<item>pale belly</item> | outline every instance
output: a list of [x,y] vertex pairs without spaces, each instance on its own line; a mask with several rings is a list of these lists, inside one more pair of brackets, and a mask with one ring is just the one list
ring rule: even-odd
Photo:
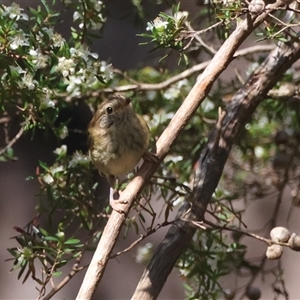
[[114,159],[110,160],[110,161],[108,165],[109,169],[108,173],[117,177],[125,174],[133,170],[134,168],[139,162],[141,158],[142,154],[138,154],[133,155],[127,153],[122,155],[122,157],[117,157]]
[[96,159],[95,154],[96,156],[100,153],[97,151],[93,151],[95,155],[94,156],[91,152],[91,157],[93,161],[93,162],[98,170],[105,175],[113,175],[117,177],[123,175],[124,175],[133,170],[134,168],[139,162],[141,158],[145,151],[143,150],[144,151],[139,151],[122,153],[121,155],[112,155],[108,160],[107,156],[106,159]]
[[[131,131],[125,130],[121,126],[118,131],[106,131],[106,139],[102,138],[102,143],[97,144],[93,143],[93,149],[90,150],[90,156],[97,169],[104,175],[113,175],[117,177],[124,175],[133,170],[140,160],[143,155],[147,150],[149,141],[149,132],[147,127],[137,126],[138,130],[131,128]],[[114,141],[120,141],[117,143]]]

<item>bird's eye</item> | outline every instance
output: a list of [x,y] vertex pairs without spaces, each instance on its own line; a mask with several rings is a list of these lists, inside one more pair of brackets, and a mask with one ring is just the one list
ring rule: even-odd
[[113,108],[111,107],[107,107],[106,110],[107,114],[112,114],[113,112]]

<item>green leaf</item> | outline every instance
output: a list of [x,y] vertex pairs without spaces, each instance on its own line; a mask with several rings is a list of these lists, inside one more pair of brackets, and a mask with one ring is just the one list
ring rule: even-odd
[[62,272],[60,271],[55,271],[57,272],[53,272],[50,274],[54,277],[58,277],[62,275]]
[[77,244],[81,242],[79,241],[81,240],[73,238],[71,239],[70,239],[64,242],[64,244],[69,245],[73,244]]
[[45,229],[41,228],[39,228],[40,232],[45,236],[49,236],[49,234]]
[[45,239],[43,240],[51,241],[60,242],[59,238],[52,236],[47,236],[43,238]]

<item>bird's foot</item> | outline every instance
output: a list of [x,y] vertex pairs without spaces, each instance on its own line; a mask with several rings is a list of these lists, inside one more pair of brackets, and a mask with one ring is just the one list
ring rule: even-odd
[[120,196],[119,190],[110,188],[110,193],[109,202],[112,209],[120,213],[125,213],[124,210],[124,205],[128,203],[126,200],[119,200]]
[[156,153],[150,152],[146,152],[146,154],[145,152],[143,156],[142,156],[145,161],[148,161],[154,163],[158,163],[160,159],[157,155]]

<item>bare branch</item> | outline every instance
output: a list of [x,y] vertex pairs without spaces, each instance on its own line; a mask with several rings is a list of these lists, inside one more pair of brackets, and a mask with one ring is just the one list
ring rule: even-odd
[[[194,30],[190,24],[189,22],[185,22],[185,24],[189,30],[190,30],[192,34],[192,38],[190,42],[189,42],[185,48],[188,48],[193,38],[195,38],[199,43],[202,46],[209,52],[212,54],[216,54],[217,51],[211,46],[207,45],[200,36],[201,33],[203,33],[203,30],[198,32],[194,31]],[[218,25],[222,24],[224,22],[219,22],[213,25],[216,25],[214,26],[215,28],[217,24]],[[210,29],[212,29],[211,27]]]
[[171,221],[171,222],[166,221],[161,224],[157,224],[154,228],[150,228],[147,232],[142,235],[129,246],[123,250],[118,252],[117,253],[112,255],[110,258],[113,258],[125,253],[129,251],[137,245],[147,237],[151,235],[157,231],[159,229],[166,226],[173,224],[175,222]]
[[[204,221],[203,223],[205,223],[211,226],[211,228],[217,229],[230,231],[239,233],[246,236],[256,239],[265,243],[269,246],[273,244],[281,245],[282,246],[289,247],[290,249],[290,245],[287,241],[287,243],[281,242],[277,242],[267,238],[265,238],[261,236],[254,233],[241,230],[237,228],[228,227],[224,226],[219,226],[209,221],[205,220]],[[195,221],[191,221],[193,224],[202,229],[206,230],[208,228],[205,228],[203,224]]]
[[53,288],[42,300],[49,300],[60,290],[74,277],[77,273],[87,267],[88,266],[78,267],[80,262],[76,262],[73,266],[72,270],[69,273],[61,282],[54,287]]

